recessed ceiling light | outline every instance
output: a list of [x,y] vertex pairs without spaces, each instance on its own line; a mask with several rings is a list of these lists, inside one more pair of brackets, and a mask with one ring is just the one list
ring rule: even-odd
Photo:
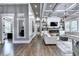
[[35,5],[35,8],[37,8],[37,5]]

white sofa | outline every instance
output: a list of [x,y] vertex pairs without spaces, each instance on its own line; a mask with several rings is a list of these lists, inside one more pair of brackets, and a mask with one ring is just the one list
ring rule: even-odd
[[45,32],[44,35],[43,34],[45,44],[56,44],[57,42],[58,39],[59,41],[59,37],[57,36],[52,36],[47,32]]

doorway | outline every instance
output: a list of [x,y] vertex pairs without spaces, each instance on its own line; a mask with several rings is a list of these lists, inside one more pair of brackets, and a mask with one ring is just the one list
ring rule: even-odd
[[12,43],[14,38],[14,14],[1,14],[2,20],[2,42],[3,44],[6,40]]

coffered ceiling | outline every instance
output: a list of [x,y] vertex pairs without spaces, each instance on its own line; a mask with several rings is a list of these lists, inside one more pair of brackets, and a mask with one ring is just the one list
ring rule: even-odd
[[[35,17],[48,17],[55,16],[63,18],[65,16],[69,17],[70,16],[75,13],[79,11],[79,3],[31,3],[31,6],[33,10]],[[78,14],[77,13],[77,15],[78,15]]]
[[35,17],[40,17],[40,3],[30,3],[31,6],[34,13]]
[[[44,6],[43,10],[42,17],[46,17],[55,16],[61,17],[68,16],[78,11],[79,7],[78,6],[79,4],[75,3],[46,3],[42,6]],[[65,13],[66,13],[66,14],[65,15]]]

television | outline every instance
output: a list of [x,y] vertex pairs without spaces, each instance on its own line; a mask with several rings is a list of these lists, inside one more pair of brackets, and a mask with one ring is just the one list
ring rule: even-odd
[[50,22],[50,26],[57,26],[58,24],[58,22]]

